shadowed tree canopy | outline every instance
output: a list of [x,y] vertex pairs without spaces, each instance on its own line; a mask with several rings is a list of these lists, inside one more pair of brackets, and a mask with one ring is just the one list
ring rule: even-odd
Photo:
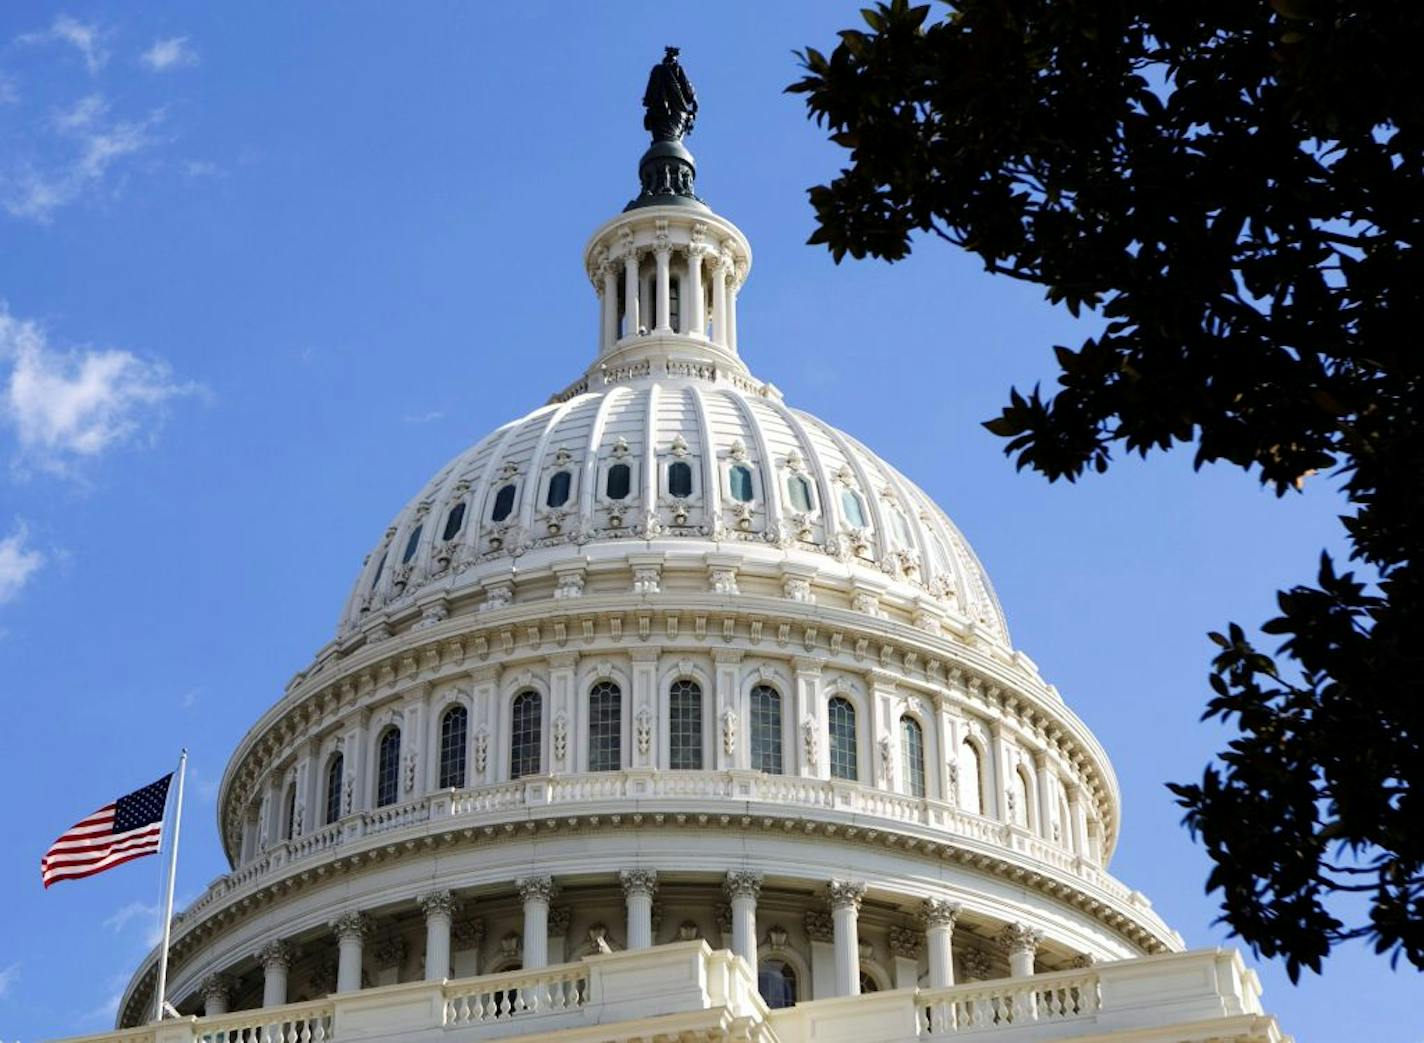
[[1257,950],[1318,971],[1334,943],[1357,936],[1424,969],[1424,611],[1419,553],[1424,526],[1424,262],[1424,61],[1424,5],[1333,0],[966,0],[933,8],[896,1],[864,11],[865,28],[844,30],[833,53],[802,52],[803,78],[790,87],[849,156],[849,166],[810,193],[818,224],[812,239],[835,255],[899,260],[928,232],[977,255],[991,272],[1043,285],[1047,300],[1099,318],[1098,334],[1075,347],[1057,346],[1057,388],[1012,393],[1000,416],[986,423],[1018,463],[1057,481],[1108,468],[1112,455],[1194,446],[1196,466],[1222,461],[1253,472],[1280,496],[1333,474],[1350,502],[1342,522],[1361,576],[1343,572],[1324,554],[1312,582],[1278,593],[1279,615],[1259,628],[1282,643],[1264,652],[1235,623],[1218,635],[1206,714],[1235,722],[1240,732],[1194,784],[1170,785],[1215,864],[1206,886],[1221,895],[1224,921]]

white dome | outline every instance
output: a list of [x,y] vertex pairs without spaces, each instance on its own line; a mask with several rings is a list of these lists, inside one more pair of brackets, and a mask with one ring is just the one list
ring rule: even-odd
[[594,377],[602,386],[584,391],[587,380],[526,416],[501,427],[452,460],[400,511],[366,561],[342,615],[343,634],[353,631],[372,613],[415,599],[434,586],[454,591],[529,566],[547,567],[565,557],[594,561],[654,548],[676,554],[728,553],[767,565],[783,562],[820,584],[838,586],[935,623],[1008,646],[1006,621],[982,567],[957,528],[922,490],[854,439],[807,413],[788,408],[774,388],[705,361],[679,359],[675,353]]

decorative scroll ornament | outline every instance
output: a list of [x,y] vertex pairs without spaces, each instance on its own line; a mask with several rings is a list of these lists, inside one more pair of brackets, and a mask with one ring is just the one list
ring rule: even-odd
[[915,959],[919,958],[923,937],[922,933],[913,929],[896,926],[892,926],[888,933],[889,948],[893,956],[910,959]]
[[1043,933],[1020,922],[1014,922],[1005,926],[998,936],[999,945],[1012,955],[1031,955],[1035,953],[1043,938]]
[[730,899],[743,898],[750,898],[754,900],[759,897],[764,877],[761,873],[750,871],[730,870],[726,875],[723,886],[724,892]]
[[722,740],[724,752],[729,756],[734,754],[736,746],[737,730],[737,713],[729,707],[721,714],[722,732]]
[[555,717],[552,740],[555,763],[563,764],[567,751],[568,727],[567,715],[561,713]]
[[346,913],[331,921],[328,927],[341,939],[363,939],[370,933],[370,921],[365,914],[353,911]]
[[828,889],[828,896],[832,909],[852,909],[858,912],[867,889],[865,882],[842,880],[831,880]]
[[954,928],[961,908],[958,904],[942,899],[930,898],[923,901],[919,917],[927,928]]
[[992,961],[988,954],[981,950],[970,948],[962,951],[959,955],[963,981],[979,981],[991,979],[992,974]]
[[448,919],[453,917],[458,910],[459,904],[451,891],[444,890],[425,894],[418,899],[418,904],[427,919],[438,916],[442,916]]
[[818,910],[808,910],[804,916],[804,929],[808,939],[814,942],[832,942],[834,933],[833,920],[828,913]]
[[636,729],[636,741],[639,754],[646,755],[650,750],[652,730],[652,713],[645,707],[638,711],[635,719]]
[[645,895],[650,897],[656,893],[658,882],[656,870],[639,868],[620,871],[619,880],[626,896],[630,897],[638,894]]
[[814,717],[808,715],[803,719],[801,727],[804,752],[808,768],[812,771],[816,769],[818,762],[818,728]]
[[551,876],[546,875],[520,878],[514,882],[522,901],[527,902],[531,900],[549,902],[555,893],[555,885]]

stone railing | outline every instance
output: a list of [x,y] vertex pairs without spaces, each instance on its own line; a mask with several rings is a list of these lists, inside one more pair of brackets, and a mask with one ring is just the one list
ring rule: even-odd
[[453,791],[442,791],[374,810],[359,811],[317,831],[277,845],[210,886],[180,917],[186,922],[222,898],[283,874],[287,868],[311,860],[333,856],[365,838],[398,831],[464,828],[538,815],[541,809],[582,808],[607,814],[656,813],[660,804],[678,812],[680,802],[699,803],[699,814],[721,802],[761,814],[799,809],[835,820],[848,814],[863,831],[871,819],[883,822],[882,831],[919,830],[931,836],[952,838],[970,848],[1047,866],[1115,900],[1168,936],[1171,932],[1152,914],[1149,902],[1091,861],[1022,828],[970,813],[943,801],[915,797],[846,781],[732,770],[703,771],[623,771],[539,776]]
[[896,1043],[978,1034],[1002,1043],[1027,1043],[1083,1035],[1134,1038],[1212,1040],[1258,1043],[1289,1043],[1272,1018],[1261,1012],[1258,981],[1234,951],[1211,949],[1126,960],[1089,969],[973,983],[939,989],[910,988],[851,997],[805,1000],[790,1008],[770,1012],[757,993],[749,965],[726,950],[714,952],[701,940],[586,958],[575,963],[445,982],[415,982],[336,994],[321,1001],[197,1018],[189,1017],[84,1038],[82,1043],[333,1043],[375,1038],[434,1039],[557,1038],[582,1043],[619,1038],[619,1023],[636,1021],[639,1038],[721,1038],[729,1025],[739,1026],[733,1038],[795,1043]]

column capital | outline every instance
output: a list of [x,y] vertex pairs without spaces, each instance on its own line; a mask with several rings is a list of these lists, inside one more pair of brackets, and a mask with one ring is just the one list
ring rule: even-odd
[[848,908],[858,912],[867,888],[865,883],[860,881],[832,880],[829,885],[829,899],[832,909],[836,910]]
[[725,895],[730,899],[750,897],[754,900],[759,897],[764,877],[760,872],[738,870],[727,871],[723,886]]
[[1020,922],[1015,922],[1006,925],[998,935],[999,944],[1011,954],[1034,955],[1043,938],[1043,932]]
[[433,916],[444,916],[451,919],[459,908],[459,903],[452,892],[448,890],[443,890],[422,895],[417,899],[417,903],[428,920]]
[[351,911],[340,916],[330,922],[329,927],[337,935],[340,940],[354,939],[359,941],[364,939],[370,932],[371,925],[368,917],[363,913],[356,911]]
[[515,881],[515,885],[522,901],[526,903],[537,900],[547,902],[551,900],[556,890],[553,878],[547,875],[520,878]]
[[285,941],[275,940],[262,946],[256,953],[256,957],[265,969],[275,967],[285,970],[289,969],[295,955],[292,946]]
[[198,990],[204,1000],[219,999],[225,1002],[229,1000],[235,985],[234,981],[230,976],[220,973],[212,973],[202,979],[198,986]]
[[655,894],[658,884],[657,870],[642,868],[620,870],[619,880],[626,897],[631,897],[638,894],[645,895],[650,898]]
[[930,898],[923,901],[919,915],[921,922],[928,928],[954,928],[961,909],[960,905],[944,899]]

